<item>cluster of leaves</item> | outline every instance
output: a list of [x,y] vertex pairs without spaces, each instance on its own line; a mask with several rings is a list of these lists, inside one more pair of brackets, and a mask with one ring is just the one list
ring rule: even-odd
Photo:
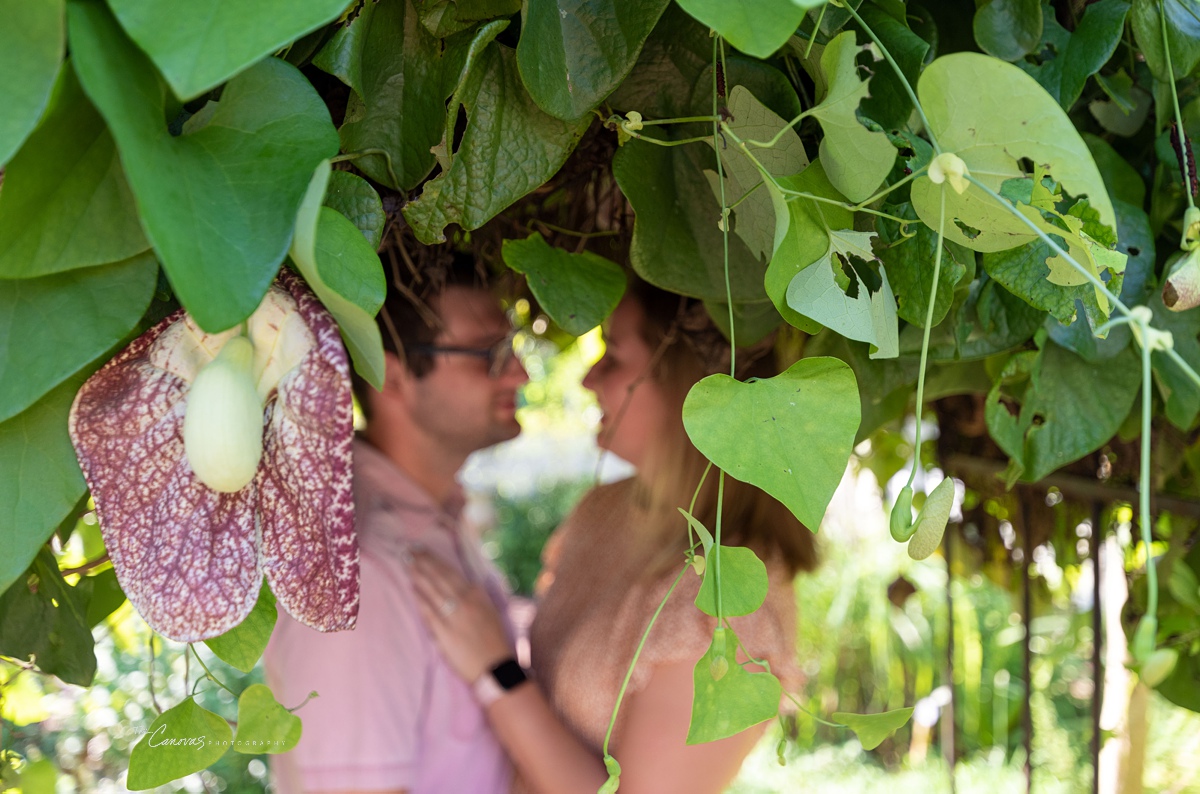
[[[3,652],[86,684],[89,620],[112,601],[105,570],[67,585],[44,546],[56,529],[86,509],[85,486],[67,435],[66,415],[82,381],[139,332],[179,304],[209,333],[237,326],[254,311],[286,258],[334,315],[358,373],[379,385],[383,353],[374,319],[383,299],[384,197],[401,199],[404,220],[422,244],[464,238],[554,178],[587,131],[619,138],[610,173],[635,214],[627,261],[645,281],[703,301],[732,339],[750,343],[785,323],[807,334],[803,359],[769,382],[706,378],[684,406],[687,432],[721,472],[760,485],[815,529],[855,443],[930,394],[986,393],[988,433],[1010,458],[1009,479],[1035,480],[1099,448],[1127,422],[1147,372],[1143,411],[1155,410],[1159,432],[1190,433],[1200,413],[1200,385],[1181,363],[1200,368],[1197,313],[1170,313],[1157,294],[1165,252],[1188,231],[1178,222],[1194,188],[1186,139],[1200,128],[1200,18],[1190,0],[1105,0],[1087,5],[1000,0],[979,3],[970,27],[949,0],[763,0],[754,10],[711,0],[391,0],[290,2],[287,14],[204,0],[183,9],[159,0],[56,0],[13,4],[0,35],[0,166],[0,519]],[[719,619],[711,650],[697,665],[692,740],[718,739],[775,714],[779,681],[730,662],[740,641],[723,620],[761,604],[762,566],[692,519],[706,579],[697,605]],[[561,328],[579,334],[601,321],[624,287],[616,265],[592,253],[557,250],[538,235],[505,243],[502,254]],[[945,491],[914,520],[906,505],[892,531],[916,557],[933,552],[949,512]],[[1164,622],[1147,644],[1173,643],[1181,630]],[[880,724],[843,715],[845,724],[874,739]],[[1176,679],[1200,657],[1185,646]]]

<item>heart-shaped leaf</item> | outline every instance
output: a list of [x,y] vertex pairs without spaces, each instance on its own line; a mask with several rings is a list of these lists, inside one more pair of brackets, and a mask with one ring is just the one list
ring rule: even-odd
[[693,386],[684,402],[683,421],[691,441],[715,465],[737,479],[756,485],[784,503],[809,529],[817,530],[849,459],[860,418],[860,404],[854,375],[846,363],[833,358],[816,357],[801,360],[773,378],[744,383],[720,374],[707,377]]
[[0,5],[0,14],[5,20],[0,29],[0,73],[6,76],[0,86],[0,168],[5,164],[35,127],[50,96],[64,51],[64,0],[41,0],[35,3],[24,0],[9,0]]
[[316,164],[337,152],[338,140],[323,99],[295,67],[272,57],[259,62],[227,83],[214,112],[199,115],[206,123],[173,137],[166,126],[166,89],[146,56],[130,41],[101,2],[82,0],[69,5],[68,26],[75,67],[81,84],[112,130],[146,231],[181,302],[202,328],[215,334],[245,320],[260,304],[289,246],[298,209]]
[[130,790],[143,790],[159,786],[206,768],[218,760],[229,747],[233,735],[229,724],[219,716],[197,705],[190,696],[178,705],[164,712],[154,721],[145,735],[133,749],[130,757],[128,778],[126,784]]
[[717,600],[717,573],[719,568],[722,615],[726,617],[747,615],[758,609],[764,603],[769,587],[769,581],[765,565],[750,548],[721,545],[716,551],[708,550],[704,579],[695,600],[696,607],[707,614],[718,617]]
[[227,80],[255,62],[338,17],[347,5],[346,0],[270,0],[248,3],[231,0],[191,0],[185,3],[171,3],[158,0],[112,0],[109,4],[129,35],[152,60],[180,99],[189,100]]
[[502,258],[510,268],[526,275],[528,285],[541,306],[558,325],[569,333],[580,336],[598,325],[613,311],[624,293],[626,282],[625,272],[615,263],[591,252],[571,253],[548,245],[538,232],[523,240],[505,240],[502,247]]
[[775,676],[767,672],[749,673],[736,660],[736,638],[730,629],[716,628],[711,646],[694,668],[694,695],[687,744],[692,745],[726,738],[773,717],[777,714],[782,693],[781,684]]
[[354,224],[336,211],[321,204],[330,175],[329,161],[323,161],[313,173],[309,188],[296,219],[295,232],[290,251],[292,260],[314,292],[335,319],[357,372],[378,389],[383,389],[384,361],[381,335],[374,318],[382,305],[386,291],[386,282],[378,256]]
[[244,672],[250,672],[261,657],[267,646],[277,619],[276,600],[268,585],[264,584],[261,588],[254,607],[241,624],[219,636],[206,640],[205,643],[214,654],[230,665]]
[[755,57],[766,59],[786,43],[795,32],[808,9],[822,5],[825,0],[759,0],[754,3],[728,2],[724,0],[679,0],[679,5],[693,17],[714,30],[736,48]]
[[820,145],[819,156],[831,183],[851,201],[861,201],[871,196],[887,176],[895,160],[896,150],[884,132],[868,130],[859,120],[856,113],[860,104],[868,95],[868,83],[859,76],[856,58],[861,49],[852,30],[840,34],[827,45],[820,59],[821,82],[826,86],[825,96],[811,111],[820,123],[825,134]]
[[115,145],[102,119],[84,93],[70,64],[62,69],[45,118],[7,167],[0,199],[0,278],[29,278],[127,259],[150,247],[139,223],[135,202],[117,156]]
[[237,752],[256,755],[261,753],[274,754],[287,752],[295,748],[301,738],[302,728],[301,719],[288,711],[275,699],[270,689],[262,684],[253,684],[240,695],[238,703],[238,723],[233,745]]
[[955,488],[953,478],[945,477],[928,496],[912,527],[913,532],[908,544],[908,555],[915,560],[922,560],[931,555],[940,545],[954,502]]
[[907,723],[913,712],[913,707],[874,714],[860,714],[841,712],[835,712],[832,716],[832,720],[849,728],[856,733],[864,750],[873,750],[892,733]]

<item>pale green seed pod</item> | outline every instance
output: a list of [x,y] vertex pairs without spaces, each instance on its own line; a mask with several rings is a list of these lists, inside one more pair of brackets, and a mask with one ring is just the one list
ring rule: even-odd
[[204,485],[218,492],[231,493],[241,490],[253,480],[263,453],[263,405],[252,373],[254,349],[248,338],[239,336],[229,340],[222,348],[217,357],[198,373],[188,395],[183,430],[185,454],[194,474]]
[[907,541],[911,538],[915,531],[911,507],[913,495],[911,486],[906,485],[897,497],[890,516],[890,533],[894,540],[902,543]]
[[1140,667],[1140,676],[1143,683],[1152,688],[1157,686],[1168,678],[1173,671],[1178,660],[1178,652],[1172,648],[1159,648],[1150,654]]

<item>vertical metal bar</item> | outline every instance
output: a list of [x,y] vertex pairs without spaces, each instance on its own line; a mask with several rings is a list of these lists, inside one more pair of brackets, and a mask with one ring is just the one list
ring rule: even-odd
[[1031,640],[1032,601],[1029,568],[1032,562],[1033,545],[1029,506],[1025,498],[1018,496],[1021,501],[1023,532],[1023,554],[1020,567],[1022,579],[1022,620],[1024,632],[1023,647],[1024,706],[1023,713],[1024,745],[1026,756],[1024,768],[1027,794],[1032,793],[1032,762],[1033,728],[1031,709],[1032,688],[1031,665],[1032,657]]
[[1105,532],[1102,524],[1104,505],[1096,499],[1092,503],[1090,554],[1093,565],[1093,582],[1092,595],[1093,599],[1092,620],[1093,639],[1092,658],[1092,668],[1093,690],[1091,706],[1092,727],[1091,750],[1093,768],[1092,793],[1099,794],[1100,748],[1100,721],[1104,678],[1102,658],[1101,565],[1101,550],[1104,542]]
[[953,527],[948,527],[943,539],[943,551],[947,567],[946,602],[948,619],[945,674],[950,693],[950,698],[943,712],[942,735],[943,754],[947,762],[950,784],[950,794],[956,794],[956,702],[954,680],[954,600],[952,594],[954,534]]

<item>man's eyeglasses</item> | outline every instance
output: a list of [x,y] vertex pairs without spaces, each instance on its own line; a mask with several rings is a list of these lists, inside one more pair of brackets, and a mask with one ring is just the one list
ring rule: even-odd
[[492,378],[498,378],[505,370],[511,360],[515,358],[513,346],[515,334],[515,330],[488,348],[475,348],[460,346],[453,346],[426,344],[413,345],[411,349],[414,353],[427,355],[442,354],[454,354],[467,355],[486,360],[488,367],[488,376]]

